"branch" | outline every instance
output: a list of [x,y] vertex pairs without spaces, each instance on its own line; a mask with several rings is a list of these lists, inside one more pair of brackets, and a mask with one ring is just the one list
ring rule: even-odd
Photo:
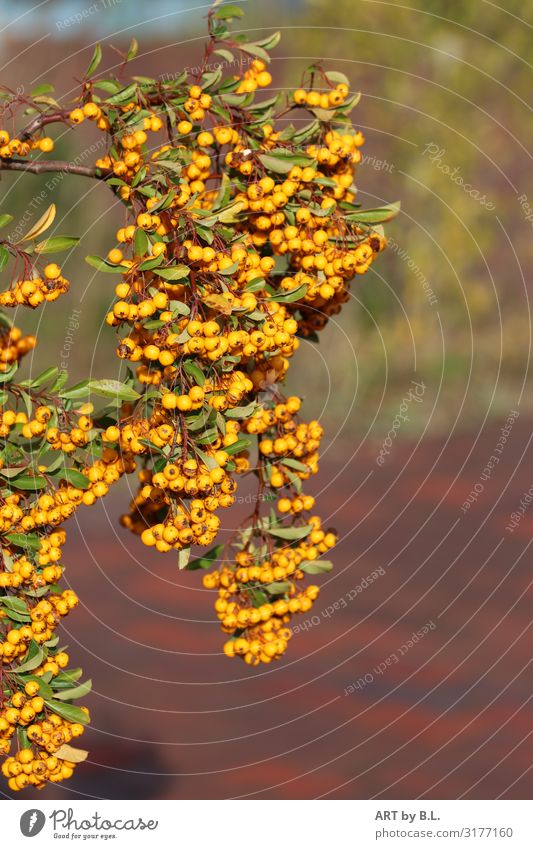
[[40,113],[22,130],[19,136],[20,140],[24,141],[31,137],[36,131],[47,125],[52,123],[63,122],[69,113],[69,110],[63,110],[51,114],[49,113]]
[[12,160],[0,160],[0,172],[4,170],[28,172],[35,174],[39,174],[49,172],[58,172],[74,174],[95,179],[105,179],[105,175],[101,174],[98,169],[79,165],[64,161],[46,161],[38,162],[34,161]]

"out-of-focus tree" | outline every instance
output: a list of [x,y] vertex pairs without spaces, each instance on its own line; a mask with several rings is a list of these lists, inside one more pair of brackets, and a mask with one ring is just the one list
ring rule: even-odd
[[[429,0],[412,5],[376,0],[308,0],[303,4],[279,6],[279,20],[292,30],[286,80],[296,65],[303,69],[315,54],[338,65],[364,94],[356,115],[367,138],[358,180],[360,195],[366,206],[401,198],[403,214],[390,229],[391,245],[382,267],[352,293],[361,306],[342,318],[349,333],[357,323],[360,419],[365,426],[386,381],[401,389],[416,368],[444,398],[460,398],[457,404],[439,403],[432,423],[449,428],[465,395],[462,424],[477,421],[489,408],[494,414],[508,408],[521,390],[529,347],[530,321],[523,276],[533,251],[526,206],[519,200],[524,191],[524,176],[530,169],[526,132],[530,109],[532,72],[527,60],[532,28],[521,19],[523,7],[513,0],[503,10],[482,0],[470,3]],[[344,345],[342,334],[331,327],[330,345]],[[393,408],[398,394],[387,392]]]

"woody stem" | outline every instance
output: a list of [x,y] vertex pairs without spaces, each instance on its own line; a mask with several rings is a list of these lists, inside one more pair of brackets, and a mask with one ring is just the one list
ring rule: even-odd
[[46,161],[40,162],[17,160],[0,160],[0,171],[5,170],[26,172],[36,174],[51,172],[58,172],[74,174],[95,179],[105,179],[105,175],[101,173],[98,169],[79,165],[64,161]]

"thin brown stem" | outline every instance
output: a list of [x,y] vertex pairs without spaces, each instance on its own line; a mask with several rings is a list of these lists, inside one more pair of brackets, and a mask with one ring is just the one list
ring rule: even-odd
[[10,159],[8,160],[0,160],[0,171],[5,170],[26,172],[36,174],[51,172],[56,172],[69,173],[96,179],[105,179],[105,175],[101,174],[96,168],[87,167],[64,161],[54,161],[50,160],[41,162],[17,160]]

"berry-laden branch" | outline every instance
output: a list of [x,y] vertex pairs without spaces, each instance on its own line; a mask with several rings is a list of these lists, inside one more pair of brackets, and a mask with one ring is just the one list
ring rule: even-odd
[[[87,256],[89,265],[116,276],[116,300],[105,321],[117,334],[117,355],[124,363],[123,380],[87,380],[67,388],[67,375],[53,365],[37,377],[17,382],[18,361],[37,344],[1,314],[0,351],[0,749],[7,757],[1,769],[12,792],[65,780],[88,754],[72,744],[89,720],[87,709],[74,704],[91,690],[60,646],[56,628],[78,601],[73,591],[61,589],[64,524],[82,505],[91,506],[123,475],[138,472],[138,492],[120,522],[152,549],[177,553],[179,568],[205,569],[204,587],[216,591],[215,610],[225,637],[224,654],[253,666],[279,660],[289,646],[292,616],[310,611],[320,588],[304,581],[333,567],[325,557],[336,543],[335,531],[323,526],[307,483],[318,468],[322,424],[300,418],[301,397],[283,395],[282,384],[302,337],[312,341],[347,299],[350,281],[365,273],[386,243],[381,225],[398,213],[397,205],[363,212],[355,202],[354,180],[364,138],[348,118],[357,101],[344,75],[313,67],[295,92],[256,100],[256,93],[273,81],[267,68],[278,34],[254,43],[230,34],[228,20],[241,14],[237,6],[214,6],[208,16],[209,38],[205,57],[218,55],[231,65],[237,52],[242,70],[230,77],[206,68],[193,80],[183,72],[164,84],[148,77],[93,79],[102,55],[97,47],[74,107],[66,112],[42,88],[19,106],[40,114],[16,135],[0,128],[0,169],[33,172],[56,170],[103,179],[124,204],[128,215],[106,257]],[[59,266],[43,257],[76,246],[75,237],[43,236],[55,221],[53,204],[18,243],[0,239],[0,270],[11,266],[11,284],[0,295],[0,307],[35,307],[59,297],[70,287]],[[107,152],[91,168],[31,157],[50,153],[55,145],[43,128],[58,123],[75,126],[89,120],[106,136]],[[220,512],[234,503],[238,477],[249,472],[257,477],[256,507],[226,546],[212,546],[221,524]],[[298,127],[278,123],[280,115],[299,109]],[[18,121],[17,102],[10,99],[9,112]],[[0,226],[8,225],[11,215],[3,214]],[[125,59],[136,54],[135,40]]]

